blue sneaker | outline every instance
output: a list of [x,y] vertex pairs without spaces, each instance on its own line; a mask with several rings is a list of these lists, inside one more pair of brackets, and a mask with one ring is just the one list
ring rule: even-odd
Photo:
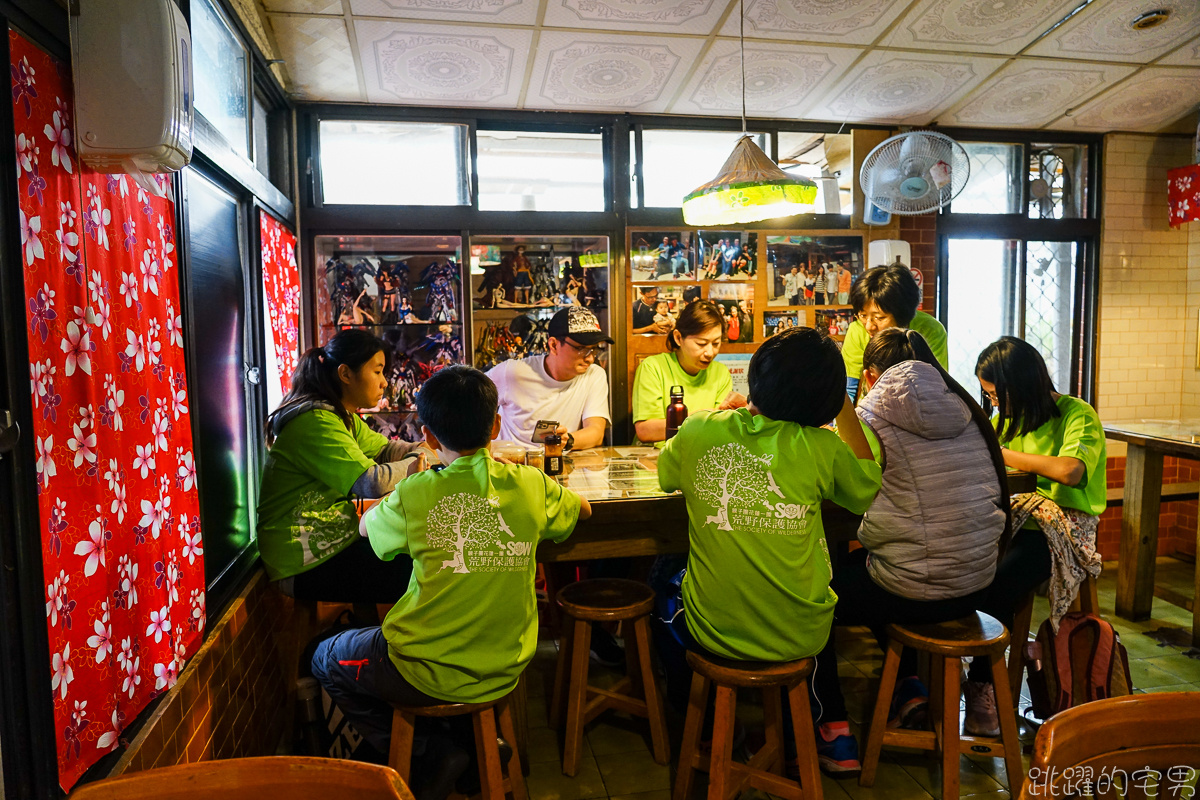
[[922,729],[928,726],[928,690],[917,677],[911,676],[900,681],[896,686],[893,693],[889,713],[888,728]]
[[[831,741],[826,741],[818,726],[816,733],[816,743],[820,769],[831,777],[848,777],[856,775],[861,772],[857,741],[852,734],[838,735]],[[788,765],[790,775],[794,761]],[[798,766],[794,770],[798,778]]]

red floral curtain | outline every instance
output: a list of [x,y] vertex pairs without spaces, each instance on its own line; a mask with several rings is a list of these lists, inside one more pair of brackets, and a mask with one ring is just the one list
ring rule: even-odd
[[298,361],[299,352],[300,294],[299,274],[296,258],[296,236],[264,211],[260,211],[260,234],[262,273],[267,310],[274,343],[276,360],[282,393],[288,393],[292,374]]
[[1200,164],[1197,164],[1168,170],[1168,191],[1169,223],[1172,228],[1178,227],[1185,222],[1200,220]]
[[73,143],[70,69],[10,30],[11,72],[29,347],[51,678],[60,784],[68,790],[99,757],[123,744],[122,732],[150,700],[173,685],[183,664],[200,644],[205,618],[203,551],[186,387],[171,180],[155,176],[164,198],[149,194],[124,175],[100,175],[79,162]]

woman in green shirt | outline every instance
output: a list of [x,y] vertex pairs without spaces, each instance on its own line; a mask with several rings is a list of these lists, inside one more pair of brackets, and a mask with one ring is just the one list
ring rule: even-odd
[[[1081,399],[1056,392],[1041,354],[1027,342],[1008,335],[987,346],[978,357],[976,371],[983,393],[982,403],[986,412],[997,409],[996,424],[1006,466],[1037,475],[1037,493],[1014,496],[1012,503],[1015,534],[999,564],[995,578],[980,609],[1011,628],[1017,607],[1041,583],[1051,578],[1051,619],[1057,620],[1074,599],[1083,580],[1100,572],[1100,557],[1094,550],[1098,520],[1106,505],[1106,449],[1103,428],[1095,409]],[[967,700],[966,732],[973,735],[998,735],[998,720],[989,665],[975,658],[964,688]]]
[[716,360],[725,334],[724,318],[718,306],[709,301],[698,300],[687,305],[681,312],[673,330],[666,337],[668,352],[649,357],[638,366],[635,377],[633,395],[633,417],[636,436],[640,442],[661,444],[666,438],[666,409],[670,401],[669,393],[672,386],[683,386],[685,404],[691,414],[699,411],[736,409],[746,406],[746,397],[734,391],[728,368]]
[[386,388],[384,342],[365,330],[349,329],[337,332],[324,347],[310,349],[299,359],[290,391],[266,422],[266,436],[269,449],[263,471],[258,509],[258,545],[269,577],[286,593],[300,599],[336,602],[392,603],[407,591],[412,563],[406,558],[385,562],[376,558],[367,540],[359,536],[354,498],[376,498],[388,493],[418,459],[400,464],[418,445],[389,439],[367,427],[357,413],[359,409],[378,407]]

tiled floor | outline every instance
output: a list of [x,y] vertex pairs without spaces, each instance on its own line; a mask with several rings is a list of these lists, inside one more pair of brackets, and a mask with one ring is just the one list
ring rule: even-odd
[[[558,737],[547,725],[545,699],[552,685],[556,650],[553,642],[543,642],[529,670],[530,757],[531,771],[528,781],[531,800],[585,800],[589,798],[668,800],[674,775],[674,766],[660,766],[651,759],[647,723],[610,712],[587,727],[580,770],[573,779],[562,775]],[[1102,612],[1115,625],[1128,651],[1133,682],[1139,692],[1200,691],[1200,653],[1185,655],[1185,634],[1191,626],[1190,613],[1156,598],[1151,620],[1134,624],[1113,616],[1116,563],[1107,564],[1098,585]],[[886,751],[873,788],[860,788],[855,780],[824,779],[824,796],[829,800],[927,800],[940,797],[940,768],[923,755],[895,755]],[[839,669],[853,727],[856,735],[873,700],[883,656],[865,629],[852,629],[848,636],[839,631]],[[960,772],[961,796],[1008,798],[1002,761],[962,757]],[[1159,560],[1157,582],[1187,596],[1192,596],[1192,565],[1166,558]],[[683,719],[668,715],[673,754],[677,757]],[[1048,612],[1044,598],[1038,598],[1032,626],[1035,632]],[[593,683],[615,680],[617,674],[592,666]],[[738,712],[752,729],[757,709],[747,702]],[[749,793],[742,800],[762,800],[766,795]]]

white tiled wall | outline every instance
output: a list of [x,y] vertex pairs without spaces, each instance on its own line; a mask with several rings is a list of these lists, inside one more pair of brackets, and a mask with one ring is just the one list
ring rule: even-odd
[[1097,406],[1104,421],[1200,416],[1200,371],[1196,370],[1197,316],[1200,311],[1200,223],[1192,223],[1174,231],[1167,225],[1166,170],[1191,162],[1192,141],[1188,138],[1114,134],[1106,137],[1103,177],[1103,226],[1100,259],[1100,331],[1097,380]]

